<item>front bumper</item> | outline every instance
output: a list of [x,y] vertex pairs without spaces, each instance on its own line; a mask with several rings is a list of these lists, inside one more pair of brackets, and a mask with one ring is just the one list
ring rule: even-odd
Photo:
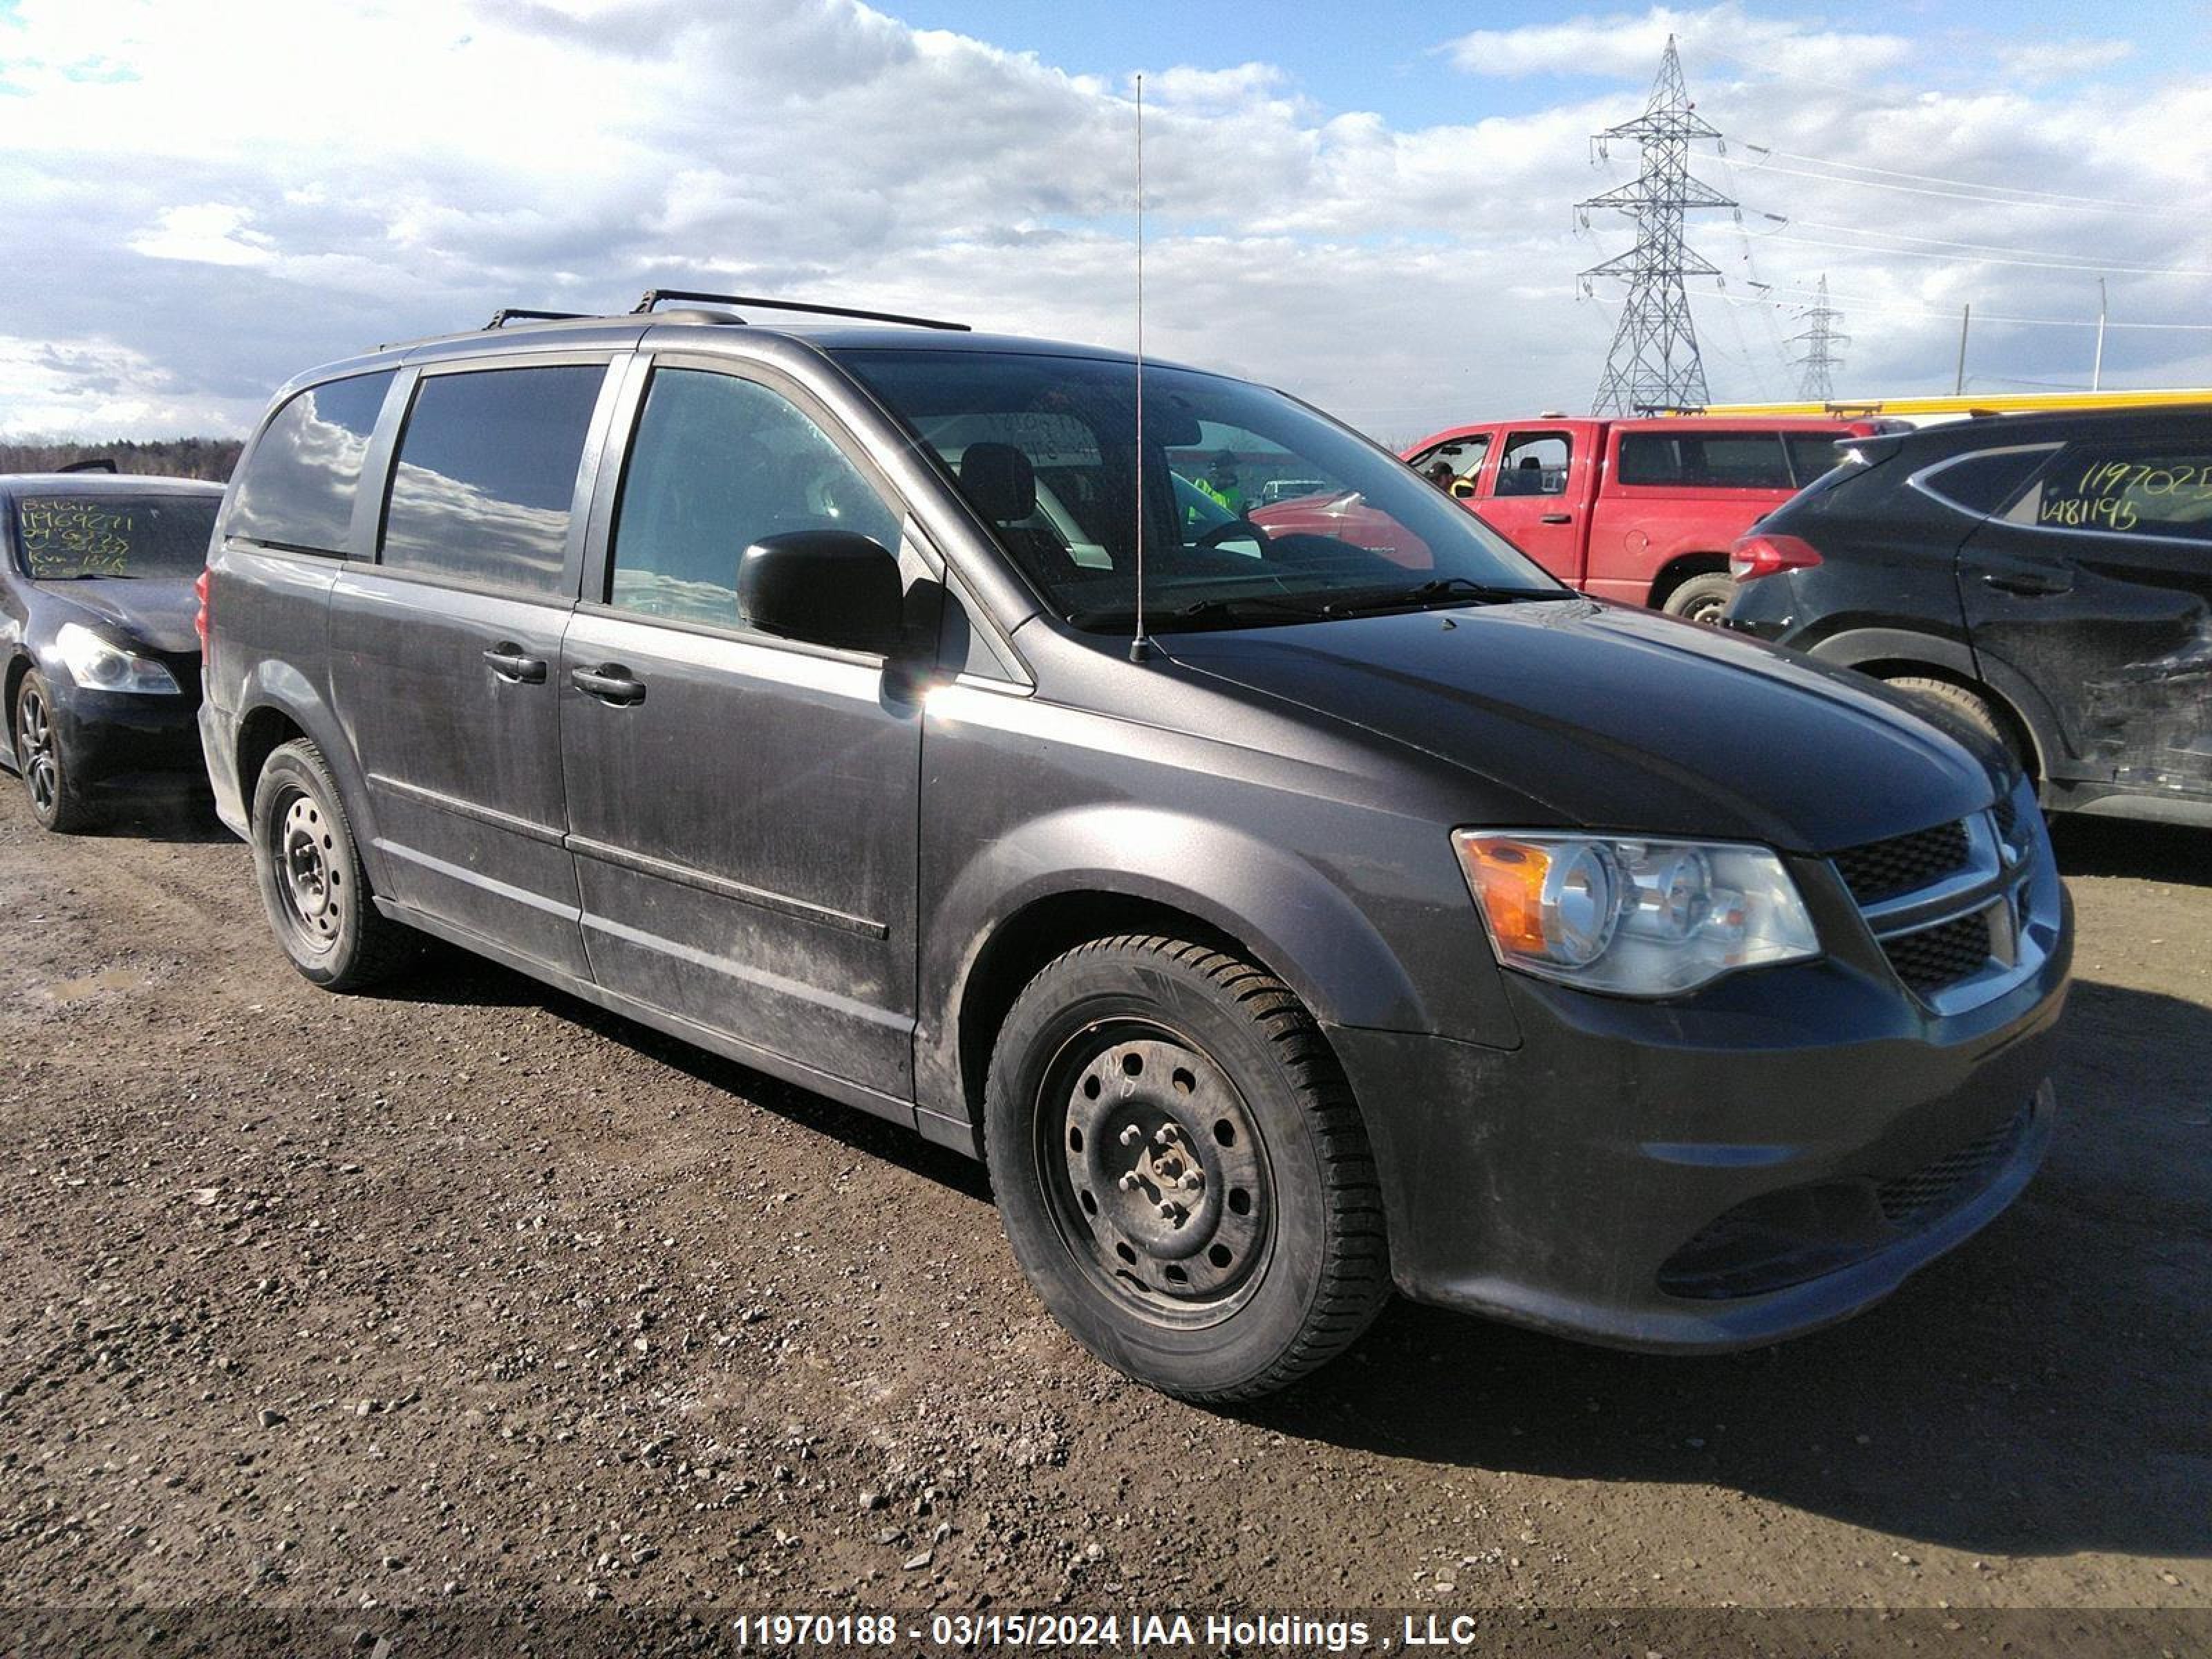
[[1394,1278],[1407,1297],[1613,1346],[1681,1352],[1759,1346],[1833,1323],[1868,1306],[1993,1218],[2026,1185],[2047,1149],[2055,1107],[2047,1079],[2070,958],[2070,927],[2061,926],[2058,945],[2031,978],[1978,1008],[1942,1018],[1856,963],[1832,960],[1740,975],[1678,1004],[1626,1002],[1508,975],[1523,1044],[1504,1051],[1435,1037],[1336,1027],[1328,1032],[1364,1110],[1385,1194]]
[[193,692],[172,696],[95,691],[58,680],[53,683],[54,727],[65,771],[81,784],[92,787],[140,775],[201,775],[201,756],[196,725],[198,698]]

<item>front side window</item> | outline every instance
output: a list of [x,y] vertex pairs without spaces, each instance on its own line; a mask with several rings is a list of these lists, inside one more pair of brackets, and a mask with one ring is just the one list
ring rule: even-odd
[[1110,634],[1133,624],[1140,502],[1148,628],[1236,627],[1339,617],[1387,605],[1571,597],[1495,533],[1389,455],[1283,394],[1224,377],[1153,366],[1144,372],[1145,443],[1137,445],[1135,370],[1127,362],[1041,354],[851,348],[839,359],[912,429],[1047,603],[1080,628]]
[[304,551],[344,552],[363,464],[393,374],[390,371],[331,381],[304,390],[288,401],[266,427],[241,473],[228,525],[229,533],[270,544]]
[[214,496],[48,494],[20,497],[15,504],[15,537],[20,568],[34,581],[96,579],[190,579],[204,568],[220,498]]
[[1565,494],[1571,452],[1571,440],[1559,431],[1510,434],[1502,451],[1493,493],[1493,496],[1553,496]]
[[561,587],[571,506],[582,453],[605,369],[596,364],[477,370],[423,376],[404,429],[387,502],[380,559],[388,567],[492,587],[550,595]]
[[738,562],[746,546],[767,536],[799,530],[841,529],[866,536],[896,551],[900,518],[817,423],[786,398],[762,385],[719,373],[663,368],[653,374],[623,480],[614,532],[608,603],[626,611],[726,628],[741,627],[736,586]]
[[2096,531],[2136,537],[2212,542],[2212,447],[2166,444],[2099,447],[2075,446],[2057,458],[2004,516],[2012,521],[2045,529]]

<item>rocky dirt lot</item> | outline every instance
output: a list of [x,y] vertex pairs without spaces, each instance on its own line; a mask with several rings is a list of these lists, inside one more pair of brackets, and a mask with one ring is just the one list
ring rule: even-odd
[[185,805],[73,841],[40,836],[10,778],[0,781],[0,1569],[8,1604],[382,1606],[2206,1606],[2212,1583],[2212,836],[2106,823],[2062,830],[2081,935],[2055,1153],[2027,1197],[1981,1238],[1848,1326],[1777,1350],[1698,1361],[1620,1356],[1399,1304],[1349,1359],[1267,1407],[1228,1416],[1177,1405],[1108,1374],[1058,1334],[1018,1278],[978,1168],[880,1124],[450,952],[380,998],[334,1000],[296,979],[264,933],[242,847]]

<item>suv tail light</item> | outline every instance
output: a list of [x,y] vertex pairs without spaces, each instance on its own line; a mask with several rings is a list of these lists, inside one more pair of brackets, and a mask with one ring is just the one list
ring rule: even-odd
[[1739,583],[1792,569],[1821,564],[1821,556],[1808,543],[1790,535],[1768,532],[1749,534],[1733,544],[1729,573]]
[[195,631],[199,641],[204,664],[208,659],[211,616],[210,610],[210,572],[204,567],[195,581],[194,589],[198,602],[194,620]]

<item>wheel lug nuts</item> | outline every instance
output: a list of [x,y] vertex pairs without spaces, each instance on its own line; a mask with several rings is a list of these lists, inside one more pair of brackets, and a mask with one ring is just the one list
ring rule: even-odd
[[1194,1191],[1200,1189],[1203,1183],[1202,1176],[1197,1172],[1194,1171],[1185,1175],[1181,1180],[1180,1186],[1183,1190]]
[[1158,1206],[1158,1212],[1164,1218],[1173,1221],[1178,1219],[1182,1213],[1180,1206],[1170,1202],[1161,1202]]
[[1126,1127],[1119,1137],[1121,1144],[1125,1146],[1133,1146],[1141,1139],[1141,1131],[1136,1125],[1132,1124]]
[[1170,1125],[1162,1125],[1154,1136],[1156,1144],[1164,1146],[1173,1146],[1176,1137],[1175,1128]]
[[1122,1174],[1119,1180],[1118,1185],[1121,1190],[1127,1192],[1136,1190],[1139,1183],[1138,1176],[1133,1172]]

